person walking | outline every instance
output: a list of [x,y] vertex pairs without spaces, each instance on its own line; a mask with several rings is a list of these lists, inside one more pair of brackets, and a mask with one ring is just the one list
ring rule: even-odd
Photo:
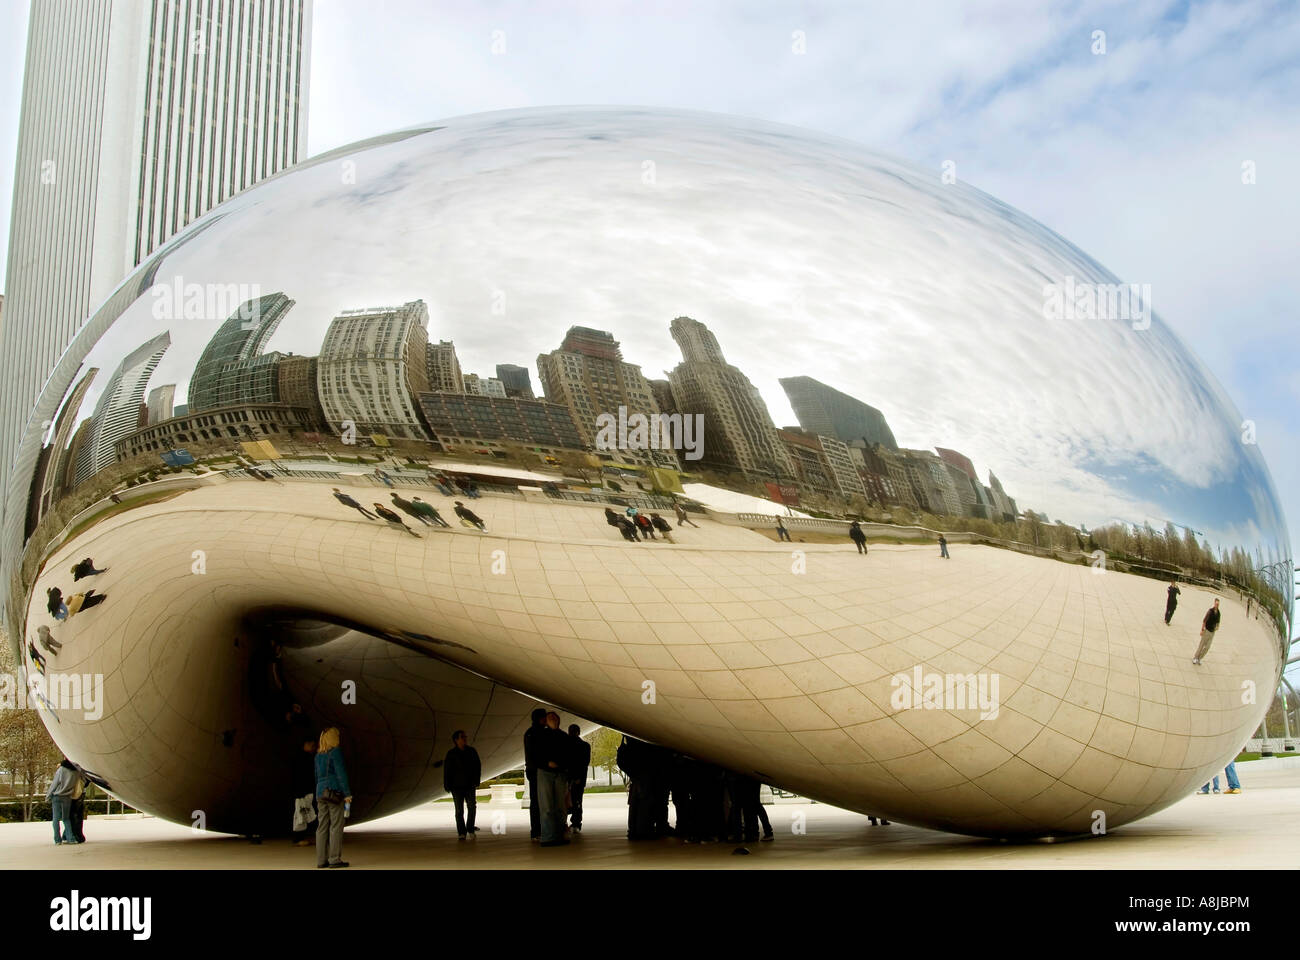
[[394,485],[390,476],[378,467],[374,468],[374,475],[389,488],[391,489]]
[[84,593],[75,594],[67,598],[65,608],[67,616],[61,619],[69,619],[78,613],[98,605],[106,600],[106,594],[96,594],[94,590],[89,590]]
[[866,536],[858,521],[854,520],[851,524],[848,534],[855,544],[859,553],[863,555],[867,555]]
[[571,724],[568,729],[570,756],[567,772],[568,779],[570,828],[574,834],[581,833],[583,817],[583,795],[590,765],[591,745],[582,739],[579,724]]
[[657,513],[652,513],[649,517],[654,528],[660,532],[660,536],[667,542],[671,543],[675,543],[672,534],[672,528],[670,524]]
[[80,843],[77,837],[77,832],[73,824],[71,804],[77,782],[82,776],[73,763],[64,757],[55,772],[45,798],[50,802],[55,845]]
[[422,515],[428,517],[432,522],[445,528],[450,528],[450,524],[442,518],[438,510],[430,504],[418,496],[415,496],[412,501],[412,507]]
[[779,514],[774,516],[779,542],[791,542],[791,537]]
[[533,841],[540,841],[541,834],[539,796],[537,780],[539,749],[539,738],[545,727],[545,720],[547,712],[544,708],[535,708],[531,715],[531,726],[525,732],[523,739],[525,767],[525,772],[530,800],[529,810],[530,824],[530,836]]
[[54,639],[47,625],[42,625],[37,628],[37,637],[39,642],[44,649],[51,654],[57,656],[61,649],[62,643]]
[[74,582],[86,577],[101,574],[107,572],[107,569],[96,569],[91,558],[87,557],[71,568]]
[[360,503],[350,496],[341,492],[336,486],[333,490],[333,496],[342,504],[348,507],[356,509],[364,516],[371,519],[378,519],[375,515],[366,510]]
[[689,524],[693,527],[699,527],[689,517],[687,513],[680,503],[674,501],[674,509],[679,527],[685,524]]
[[466,525],[475,527],[481,531],[486,532],[484,522],[475,514],[463,505],[462,501],[455,501],[455,513],[462,521]]
[[639,513],[633,518],[638,531],[643,539],[654,540],[655,538],[653,523],[647,515]]
[[453,745],[444,758],[443,786],[451,795],[454,807],[457,832],[460,840],[477,833],[479,828],[475,826],[477,798],[476,792],[481,779],[481,762],[476,750],[468,744],[468,738],[465,730],[457,730],[452,734]]
[[1221,617],[1220,610],[1220,601],[1217,597],[1203,619],[1200,637],[1200,641],[1192,662],[1196,665],[1200,665],[1203,659],[1208,653],[1219,625]]
[[317,743],[307,739],[296,752],[292,762],[291,783],[294,804],[292,825],[293,829],[292,840],[295,846],[311,846],[311,831],[310,824],[317,820],[317,813],[315,804],[316,784],[315,759]]
[[341,859],[344,820],[352,799],[348,778],[340,746],[340,733],[337,727],[330,727],[322,732],[315,760],[315,790],[318,812],[318,822],[316,836],[317,868],[345,868],[350,865]]
[[377,515],[384,520],[390,525],[394,525],[401,528],[407,533],[417,538],[421,538],[421,535],[407,527],[399,515],[388,509],[378,502],[374,502],[373,506]]
[[634,542],[638,542],[642,539],[638,534],[636,526],[631,519],[625,516],[616,516],[616,523],[620,531],[626,540]]
[[[1241,794],[1241,785],[1236,773],[1235,760],[1228,764],[1224,771],[1227,782],[1227,790],[1222,792],[1228,794]],[[1220,794],[1220,779],[1217,773],[1212,777],[1213,793]],[[1207,782],[1198,793],[1203,795],[1211,792],[1211,782]]]
[[537,780],[539,797],[540,845],[546,847],[565,845],[571,842],[564,837],[566,809],[565,796],[567,785],[567,768],[571,748],[565,735],[560,729],[560,716],[554,712],[547,712],[545,719],[546,726],[539,732],[537,743]]
[[47,589],[47,610],[56,620],[63,621],[68,618],[68,610],[66,605],[63,600],[61,589],[57,587],[52,587]]
[[940,554],[941,558],[950,558],[948,551],[946,538],[943,533],[939,534],[938,542],[941,552]]
[[672,512],[677,514],[677,526],[681,527],[683,524],[688,523],[693,527],[697,527],[700,525],[694,522],[686,512],[686,508],[676,501],[672,501]]
[[446,496],[453,496],[454,492],[448,482],[446,477],[442,474],[434,474],[432,479],[436,486],[439,488],[440,492]]
[[1177,585],[1176,581],[1172,581],[1167,590],[1167,598],[1164,621],[1168,626],[1177,606],[1180,591]]
[[391,492],[390,497],[393,504],[405,513],[423,524],[427,526],[433,526],[432,521],[415,507],[414,503],[399,496],[396,492]]

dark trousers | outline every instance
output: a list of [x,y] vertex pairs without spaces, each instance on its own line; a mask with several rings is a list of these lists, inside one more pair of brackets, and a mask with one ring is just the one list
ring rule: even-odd
[[376,515],[370,512],[360,505],[354,506],[360,513],[369,518],[374,519],[379,519]]
[[570,797],[570,804],[569,811],[571,815],[571,827],[581,829],[583,816],[583,796],[585,788],[585,778],[569,779],[568,785]]
[[629,801],[628,839],[633,840],[653,839],[656,835],[655,822],[655,796],[651,785],[645,777],[632,779],[629,785]]
[[[458,835],[463,837],[469,832],[473,832],[475,825],[477,800],[475,789],[471,788],[466,790],[455,790],[451,791],[455,812],[455,818]],[[466,816],[464,807],[469,808]]]
[[860,554],[866,554],[867,550],[865,541],[861,540],[854,540],[857,549]]
[[1164,621],[1165,620],[1166,624],[1170,623],[1172,617],[1176,608],[1176,604],[1169,604],[1166,608]]
[[765,836],[773,836],[773,831],[767,814],[760,800],[756,806],[757,817]]
[[736,785],[732,791],[728,833],[731,839],[750,841],[758,839],[758,784],[741,783]]
[[529,787],[530,805],[529,809],[530,827],[530,838],[540,838],[541,832],[540,810],[536,775],[536,771],[527,771],[526,778]]
[[84,796],[70,801],[71,805],[71,815],[72,823],[75,839],[81,842],[85,843],[84,831],[83,827],[85,818],[86,806],[86,802]]
[[787,529],[783,527],[776,528],[778,535],[780,541],[790,542],[791,538]]

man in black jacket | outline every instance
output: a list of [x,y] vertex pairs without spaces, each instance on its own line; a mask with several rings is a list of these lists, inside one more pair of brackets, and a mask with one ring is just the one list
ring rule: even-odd
[[455,505],[454,512],[458,517],[467,522],[481,531],[485,532],[485,524],[476,514],[463,505],[462,501],[455,501]]
[[[453,748],[449,750],[444,760],[443,787],[452,794],[458,836],[461,841],[479,831],[475,825],[476,813],[476,791],[481,779],[481,761],[475,749],[469,746],[466,731],[458,730],[453,733]],[[467,817],[463,809],[468,806]]]
[[537,767],[537,780],[540,828],[540,845],[544,847],[567,845],[570,841],[564,836],[566,811],[564,799],[568,783],[568,766],[572,753],[569,739],[560,728],[560,716],[552,711],[545,715],[546,726],[536,734],[534,751]]
[[568,774],[568,785],[570,796],[570,826],[574,833],[581,833],[583,814],[582,800],[590,764],[591,746],[581,736],[579,724],[571,724],[568,729],[571,753]]
[[1200,642],[1192,662],[1197,665],[1201,664],[1202,660],[1209,650],[1220,622],[1220,602],[1217,597],[1204,617],[1201,631]]
[[1172,581],[1167,590],[1167,599],[1165,615],[1165,622],[1168,626],[1177,606],[1180,591],[1175,581]]
[[530,835],[533,841],[540,841],[540,811],[537,787],[537,743],[539,735],[545,728],[546,711],[544,707],[532,710],[531,718],[532,724],[524,735],[525,774],[529,789],[530,803],[529,811],[530,821]]

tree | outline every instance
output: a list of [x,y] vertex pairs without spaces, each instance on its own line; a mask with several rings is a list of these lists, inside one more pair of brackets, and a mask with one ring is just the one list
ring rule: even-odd
[[[3,704],[0,708],[0,769],[8,773],[12,793],[21,795],[24,821],[31,821],[34,804],[40,789],[62,758],[62,753],[52,741],[35,709],[28,708],[20,709],[16,705]],[[0,671],[17,682],[17,673],[7,638],[0,635]]]
[[591,761],[593,767],[606,767],[610,770],[609,781],[612,786],[612,773],[616,762],[617,750],[622,740],[622,734],[615,730],[606,727],[602,727],[583,738],[592,746]]

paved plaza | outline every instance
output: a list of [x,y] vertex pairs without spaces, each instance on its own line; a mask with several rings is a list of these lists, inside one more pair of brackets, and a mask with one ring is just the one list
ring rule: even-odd
[[[959,836],[904,825],[872,826],[864,816],[821,804],[781,803],[767,806],[777,840],[748,845],[750,856],[737,856],[733,844],[685,845],[674,839],[632,844],[624,838],[627,808],[624,794],[594,794],[587,799],[585,831],[567,848],[542,849],[528,840],[528,812],[515,804],[480,803],[478,839],[457,841],[450,803],[434,803],[345,830],[344,855],[354,869],[882,869],[1293,869],[1300,858],[1300,758],[1239,763],[1243,794],[1191,796],[1162,811],[1105,836],[1058,842],[1010,843]],[[236,837],[193,832],[187,827],[144,816],[89,818],[85,846],[54,847],[49,823],[0,825],[0,869],[314,869],[314,848],[297,848],[284,839],[267,840],[258,846]],[[806,832],[796,835],[792,829],[801,820]]]

